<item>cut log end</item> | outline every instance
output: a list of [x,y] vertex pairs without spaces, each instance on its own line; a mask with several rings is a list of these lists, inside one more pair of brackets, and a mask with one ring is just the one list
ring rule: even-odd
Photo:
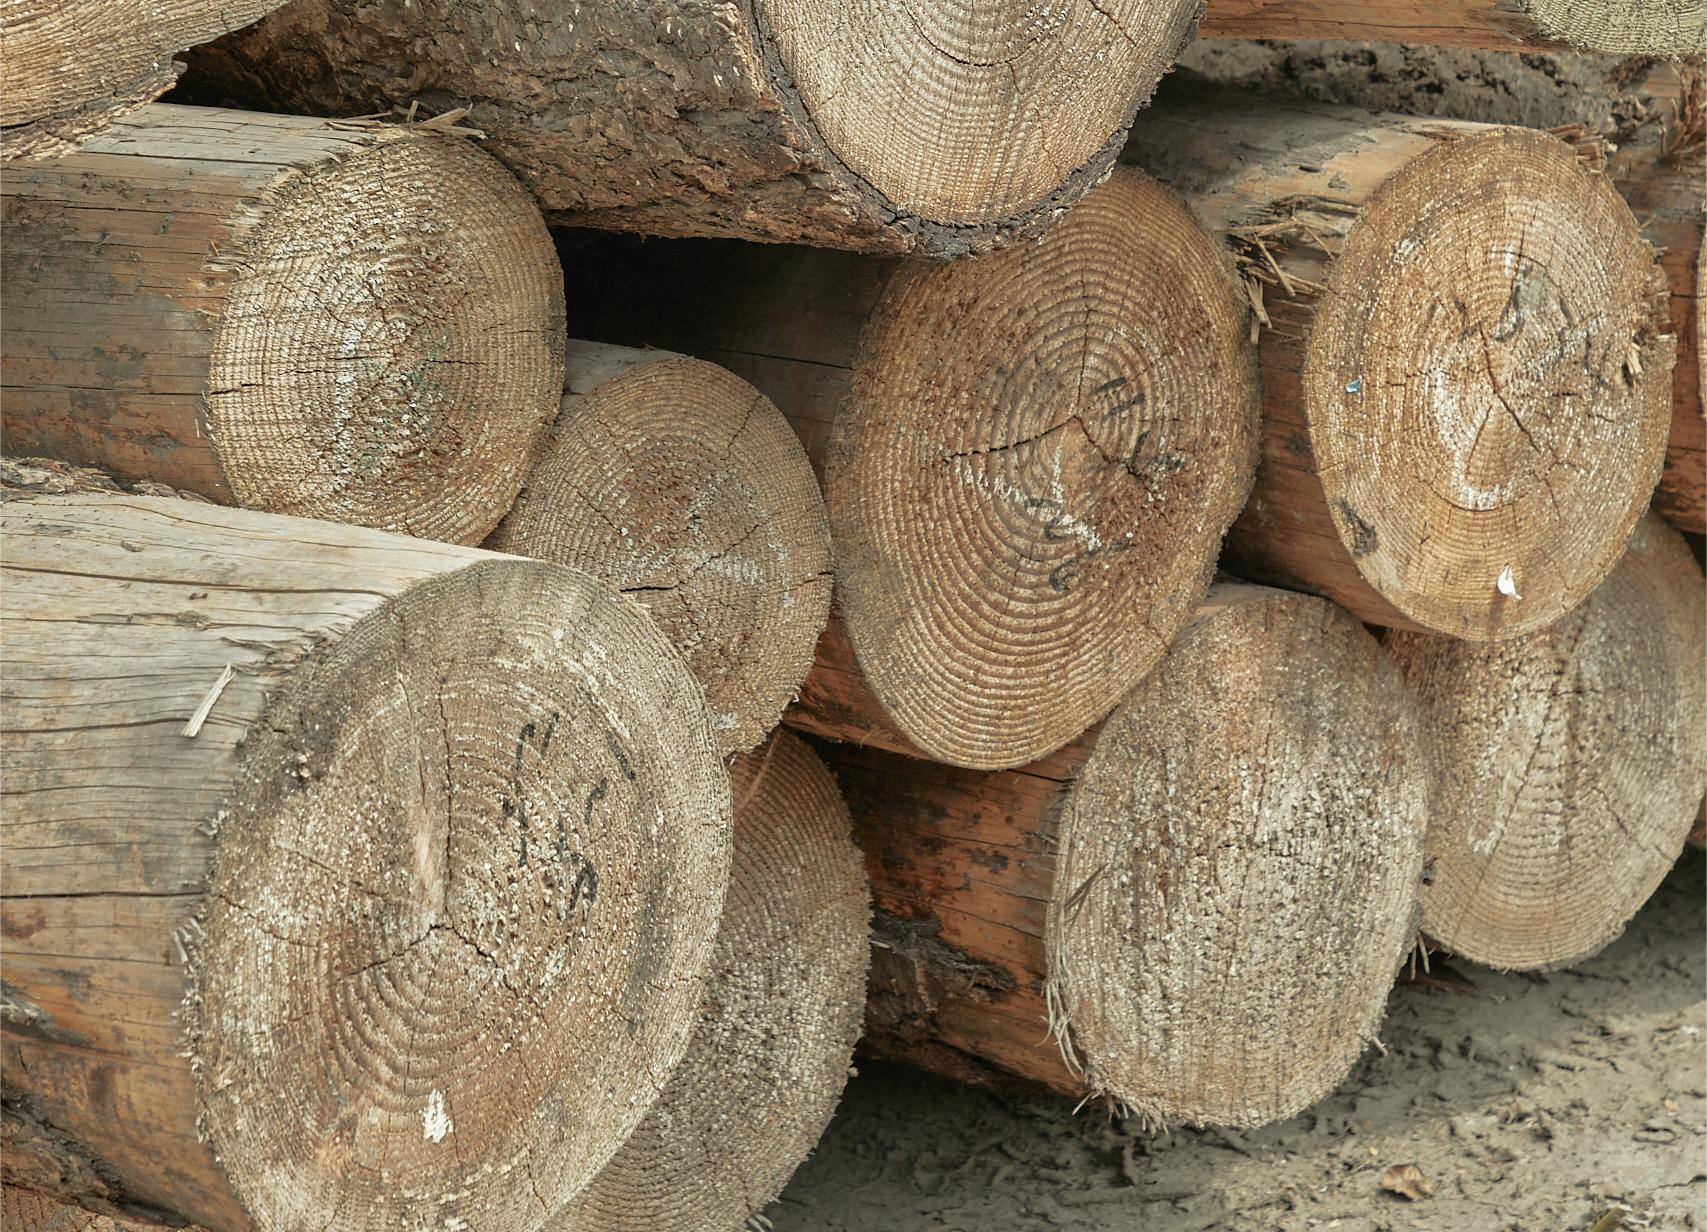
[[1442,945],[1471,959],[1509,970],[1560,966],[1590,956],[1614,939],[1671,868],[1691,828],[1707,784],[1707,610],[1701,570],[1679,534],[1650,516],[1631,535],[1629,551],[1604,584],[1564,621],[1528,637],[1484,645],[1404,632],[1387,634],[1386,648],[1421,695],[1435,748],[1437,788],[1427,852],[1431,867],[1422,892],[1424,930]]
[[339,160],[319,162],[275,180],[259,207],[248,241],[229,263],[233,277],[208,371],[207,422],[235,500],[247,507],[388,529],[459,544],[479,541],[503,514],[561,396],[563,309],[562,277],[547,230],[525,191],[489,157],[460,140],[378,126],[362,148]]
[[[1101,152],[1106,167],[1116,141],[1191,35],[1200,6],[1197,0],[1097,2],[1082,0],[1045,10],[1013,0],[992,5],[923,4],[904,11],[880,6],[850,6],[818,0],[755,0],[754,17],[805,111],[830,149],[892,206],[936,225],[995,225],[1031,211]],[[850,58],[848,48],[869,49]]]
[[730,889],[704,1005],[692,1042],[659,1103],[589,1189],[550,1228],[552,1232],[687,1232],[744,1227],[775,1197],[824,1131],[844,1086],[863,1014],[870,898],[860,856],[851,841],[849,814],[829,770],[799,738],[779,731],[761,748],[732,760],[735,817]]
[[1655,55],[1673,59],[1707,55],[1707,4],[1699,0],[1526,0],[1527,12],[1543,35],[1582,50],[1625,55]]
[[1356,621],[1320,599],[1249,588],[1213,591],[1242,597],[1193,622],[1158,668],[1107,721],[1064,807],[1047,933],[1054,1026],[1089,1086],[1152,1121],[1254,1126],[1293,1115],[1333,1089],[1375,1034],[1401,956],[1414,940],[1426,799],[1423,758],[1413,756],[1417,722],[1398,673]]
[[675,355],[575,343],[557,436],[488,546],[581,568],[646,605],[702,682],[724,751],[751,750],[773,728],[811,666],[814,645],[827,617],[831,592],[829,532],[820,491],[805,454],[781,413],[753,387],[716,365]]
[[690,1033],[727,873],[727,790],[696,685],[643,614],[570,571],[534,562],[491,560],[436,578],[393,599],[312,657],[247,740],[243,780],[215,821],[218,845],[206,909],[184,929],[194,981],[187,1005],[203,1135],[257,1227],[358,1225],[396,1217],[404,1193],[439,1211],[478,1211],[484,1227],[534,1229],[540,1203],[561,1204],[596,1174],[640,1120]]
[[900,276],[891,284],[864,337],[851,394],[838,421],[825,474],[843,615],[860,668],[899,733],[934,759],[979,768],[1020,765],[1061,746],[1103,715],[1154,661],[1204,593],[1223,534],[1245,499],[1254,469],[1258,396],[1246,307],[1222,250],[1172,194],[1131,169],[1120,169],[1038,245]]
[[1550,624],[1579,603],[1606,576],[1653,491],[1664,453],[1675,342],[1667,323],[1663,281],[1632,217],[1611,187],[1557,139],[1523,130],[1501,129],[1446,142],[1402,168],[1377,190],[1338,255],[1305,353],[1303,379],[1316,467],[1340,539],[1365,580],[1407,620],[1420,628],[1472,639],[1512,637]]

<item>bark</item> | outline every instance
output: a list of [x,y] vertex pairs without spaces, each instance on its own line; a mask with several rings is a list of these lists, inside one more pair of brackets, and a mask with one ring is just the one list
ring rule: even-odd
[[397,125],[333,125],[311,120],[154,104],[125,119],[62,160],[12,168],[1,191],[0,236],[9,255],[3,293],[3,405],[12,452],[54,456],[270,512],[325,518],[469,544],[488,533],[511,503],[563,390],[562,273],[539,213],[504,168],[456,136]]
[[695,681],[643,614],[569,569],[365,530],[161,498],[80,493],[15,497],[3,504],[7,693],[0,707],[5,834],[0,924],[7,950],[0,1042],[6,1180],[110,1214],[219,1228],[443,1226],[465,1220],[500,1229],[536,1229],[539,1203],[565,1202],[627,1138],[686,1044],[727,878],[728,787]]
[[1200,32],[1210,38],[1374,40],[1508,51],[1565,46],[1596,52],[1651,55],[1674,58],[1707,54],[1707,7],[1698,0],[1297,0],[1281,4],[1271,0],[1211,0]]
[[1368,622],[1483,639],[1516,636],[1558,620],[1605,578],[1650,498],[1663,461],[1674,351],[1662,275],[1629,210],[1593,165],[1603,147],[1586,137],[1576,146],[1535,130],[1379,115],[1331,105],[1264,101],[1258,113],[1248,98],[1187,82],[1154,107],[1126,154],[1175,186],[1236,251],[1266,323],[1260,344],[1264,402],[1262,462],[1249,505],[1228,537],[1226,565],[1238,573],[1327,595]]
[[830,542],[822,495],[801,447],[780,412],[751,385],[714,364],[674,354],[575,341],[569,345],[567,387],[553,439],[487,547],[577,567],[645,604],[703,684],[724,752],[745,752],[763,741],[801,686],[831,604]]
[[[788,416],[824,475],[843,635],[826,638],[791,719],[823,736],[881,743],[967,767],[1018,766],[1059,747],[1106,714],[1158,657],[1208,586],[1222,535],[1244,501],[1254,464],[1258,396],[1246,305],[1227,256],[1173,196],[1134,171],[1122,170],[1039,243],[948,265],[860,262],[844,254],[706,244],[631,246],[607,258],[592,333],[618,342],[663,345],[714,360],[752,382]],[[670,285],[670,297],[645,297],[623,288]]]
[[1240,585],[1218,586],[1164,659],[1099,729],[1020,771],[975,772],[844,746],[831,755],[853,814],[878,912],[866,1038],[872,1051],[975,1082],[1010,1076],[1072,1094],[1103,1093],[1154,1121],[1252,1125],[1292,1115],[1338,1083],[1373,1034],[1403,952],[1413,942],[1426,789],[1411,700],[1372,638],[1346,614],[1313,597]]
[[1675,863],[1707,789],[1707,582],[1680,535],[1657,517],[1640,523],[1620,564],[1591,597],[1556,625],[1526,637],[1486,646],[1415,634],[1389,633],[1384,644],[1423,700],[1436,783],[1427,848],[1432,870],[1422,889],[1423,929],[1441,945],[1483,963],[1507,969],[1548,968],[1584,960],[1614,940]]
[[761,1216],[822,1136],[846,1083],[865,999],[870,900],[859,852],[851,842],[848,810],[827,767],[799,738],[779,730],[760,748],[731,761],[735,814],[729,904],[721,924],[707,994],[692,1041],[657,1106],[581,1197],[546,1226],[553,1232],[687,1232],[748,1227]]
[[3,62],[6,89],[0,101],[0,160],[61,157],[113,120],[154,100],[173,86],[182,67],[172,56],[247,24],[278,7],[282,0],[167,0],[146,6],[109,0],[0,0],[0,25],[5,31]]
[[1389,111],[1546,128],[1583,124],[1612,142],[1605,169],[1659,254],[1670,292],[1671,329],[1678,341],[1673,377],[1672,422],[1664,469],[1652,505],[1679,529],[1699,534],[1707,529],[1707,425],[1703,418],[1701,253],[1707,189],[1707,82],[1697,65],[1657,64],[1643,58],[1532,54],[1521,57],[1389,44],[1351,47],[1333,43],[1262,43],[1218,41],[1195,44],[1181,62],[1222,85]]
[[336,116],[418,103],[433,110],[471,104],[492,150],[522,178],[554,222],[674,236],[719,236],[889,252],[954,256],[1039,231],[1104,176],[1132,117],[1191,33],[1201,0],[1076,0],[1045,13],[1017,0],[960,11],[929,3],[904,12],[880,6],[819,5],[813,0],[630,0],[584,7],[502,0],[471,6],[451,0],[302,0],[195,56],[187,85],[196,99]]
[[[159,1226],[114,1218],[67,1205],[39,1193],[7,1185],[0,1192],[0,1219],[11,1232],[152,1232]],[[189,1232],[202,1232],[198,1228]]]

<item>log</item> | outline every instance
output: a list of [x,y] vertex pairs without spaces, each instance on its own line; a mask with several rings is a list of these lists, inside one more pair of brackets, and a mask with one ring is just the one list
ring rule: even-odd
[[0,236],[8,255],[1,334],[0,397],[10,452],[58,457],[268,512],[329,519],[472,545],[491,531],[512,501],[563,393],[562,273],[539,213],[508,173],[465,140],[417,126],[357,125],[154,104],[120,121],[65,159],[10,168],[0,195]]
[[182,68],[172,55],[253,22],[278,7],[284,0],[172,0],[147,6],[110,0],[0,0],[0,26],[5,32],[0,64],[7,85],[0,103],[0,161],[62,156],[113,120],[156,99],[174,85]]
[[571,569],[367,530],[160,498],[73,493],[4,503],[7,688],[0,705],[6,982],[0,1038],[5,1181],[118,1216],[217,1228],[467,1226],[530,1231],[595,1175],[640,1120],[688,1042],[726,885],[730,799],[698,684],[643,611]]
[[[0,1222],[11,1232],[154,1232],[162,1226],[119,1219],[66,1205],[44,1195],[10,1186],[0,1189]],[[204,1232],[193,1228],[187,1232]]]
[[1618,567],[1592,596],[1553,628],[1492,646],[1398,632],[1387,634],[1384,645],[1421,697],[1436,781],[1427,846],[1431,869],[1421,892],[1424,931],[1446,948],[1503,969],[1544,969],[1588,958],[1615,939],[1675,863],[1707,789],[1707,601],[1703,573],[1677,532],[1655,517],[1640,522]]
[[1368,622],[1482,640],[1522,635],[1560,619],[1606,577],[1653,493],[1665,450],[1674,349],[1662,276],[1626,205],[1588,160],[1599,152],[1533,130],[1377,114],[1323,104],[1291,103],[1187,86],[1162,99],[1135,133],[1127,154],[1182,190],[1202,218],[1235,248],[1268,324],[1259,343],[1265,406],[1261,465],[1248,507],[1228,537],[1224,566],[1240,575],[1323,594]]
[[752,750],[774,728],[808,671],[831,601],[830,542],[822,495],[801,446],[776,408],[748,383],[711,363],[674,354],[575,341],[568,348],[568,379],[554,438],[487,547],[573,566],[644,603],[704,686],[720,745],[725,753]]
[[700,1018],[688,1050],[648,1117],[586,1191],[546,1227],[555,1232],[732,1232],[753,1226],[824,1133],[846,1082],[862,1016],[869,949],[870,896],[859,852],[851,842],[848,810],[827,767],[799,738],[779,730],[759,749],[736,757],[730,765],[736,806],[729,894]]
[[1669,288],[1671,328],[1678,341],[1673,377],[1672,426],[1653,508],[1682,530],[1700,534],[1707,530],[1707,420],[1703,420],[1702,334],[1707,325],[1700,311],[1704,197],[1707,183],[1707,80],[1698,67],[1611,57],[1536,54],[1520,56],[1387,44],[1355,46],[1333,43],[1258,43],[1218,40],[1194,44],[1180,63],[1221,84],[1380,110],[1547,128],[1584,124],[1613,142],[1605,170],[1658,250]]
[[975,1082],[1006,1074],[1075,1095],[1104,1094],[1152,1122],[1254,1126],[1293,1115],[1338,1084],[1375,1033],[1401,958],[1414,939],[1427,788],[1412,701],[1372,636],[1345,613],[1314,597],[1249,586],[1220,584],[1162,661],[1098,730],[1022,770],[978,773],[843,745],[830,756],[848,799],[878,911],[866,1040],[873,1052]]
[[[788,720],[827,738],[868,742],[980,769],[1024,764],[1064,744],[1107,713],[1156,660],[1207,588],[1222,535],[1244,501],[1254,464],[1258,396],[1247,306],[1226,256],[1172,195],[1136,172],[1120,171],[1039,243],[952,264],[882,263],[799,249],[750,250],[722,243],[622,246],[605,260],[593,332],[612,341],[670,346],[724,365],[753,383],[785,412],[824,473],[841,613]],[[642,302],[632,287],[670,285],[674,293]]]
[[523,0],[490,0],[473,8],[456,0],[298,0],[265,21],[194,55],[186,86],[198,100],[328,115],[363,113],[388,105],[444,109],[471,105],[494,153],[522,178],[554,223],[679,236],[715,236],[950,257],[1039,232],[1107,173],[1133,115],[1191,34],[1202,0],[1075,0],[1043,10],[1022,0],[981,5],[849,6],[810,0],[622,0],[568,11]]
[[1699,0],[1286,0],[1209,0],[1200,33],[1209,38],[1372,40],[1523,52],[1536,47],[1571,47],[1587,51],[1677,58],[1707,54],[1707,6]]

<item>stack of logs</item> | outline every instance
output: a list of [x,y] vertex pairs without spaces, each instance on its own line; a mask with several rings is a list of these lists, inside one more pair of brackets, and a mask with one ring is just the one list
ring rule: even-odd
[[[544,17],[522,0],[174,0],[134,27],[33,0],[5,4],[3,407],[4,638],[3,1151],[7,1224],[85,1229],[96,1216],[211,1228],[739,1229],[761,1216],[830,1120],[856,1046],[979,1084],[1031,1083],[1107,1102],[1148,1124],[1258,1125],[1297,1113],[1341,1082],[1376,1035],[1398,970],[1419,945],[1518,970],[1572,963],[1609,944],[1670,868],[1707,796],[1707,599],[1703,592],[1703,83],[1701,27],[1673,4],[1560,0],[1273,4],[1178,0],[915,15],[789,0],[610,4]],[[1413,38],[1469,50],[1191,42],[1192,36]],[[1356,67],[1386,55],[1455,83],[1405,94]],[[1547,102],[1561,72],[1595,86]],[[1641,58],[1542,54],[1564,44]]]

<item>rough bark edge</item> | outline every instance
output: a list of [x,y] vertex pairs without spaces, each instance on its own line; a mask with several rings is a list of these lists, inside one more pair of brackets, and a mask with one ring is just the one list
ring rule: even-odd
[[87,1209],[117,1218],[180,1227],[188,1223],[181,1215],[146,1204],[131,1197],[112,1167],[71,1136],[54,1126],[32,1096],[15,1092],[0,1099],[0,1159],[5,1163],[0,1172],[5,1184],[55,1197],[74,1190],[77,1204]]
[[77,493],[104,493],[174,498],[202,504],[215,504],[206,497],[149,480],[124,480],[98,468],[76,465],[48,458],[0,456],[0,502],[39,496],[59,496]]
[[986,1002],[1006,995],[1016,987],[1011,973],[966,954],[939,940],[940,922],[932,912],[916,918],[900,917],[875,905],[872,912],[865,1020],[870,1024],[874,1010],[882,1009],[885,1025],[880,1032],[867,1027],[858,1046],[860,1054],[913,1066],[969,1086],[1005,1093],[1036,1094],[1041,1084],[1001,1070],[978,1055],[942,1041],[931,1029],[931,1021],[944,1003],[963,1001]]
[[63,157],[75,151],[90,137],[106,129],[114,120],[140,109],[173,88],[186,67],[183,62],[166,58],[165,68],[158,61],[113,89],[110,98],[90,100],[51,115],[37,118],[0,130],[0,163],[16,161],[44,161]]
[[767,87],[775,97],[784,121],[804,136],[823,170],[854,192],[864,216],[875,220],[884,231],[897,230],[911,241],[899,249],[920,256],[945,259],[981,253],[1020,239],[1038,237],[1082,197],[1109,177],[1125,144],[1130,127],[1185,48],[1194,41],[1205,16],[1205,0],[1198,0],[1175,46],[1159,49],[1162,69],[1154,83],[1130,100],[1125,119],[1098,150],[1047,195],[997,222],[977,224],[940,223],[918,217],[893,204],[867,180],[847,166],[825,140],[803,102],[791,73],[784,67],[775,40],[759,23],[754,0],[742,0],[741,14],[747,36],[759,53]]

